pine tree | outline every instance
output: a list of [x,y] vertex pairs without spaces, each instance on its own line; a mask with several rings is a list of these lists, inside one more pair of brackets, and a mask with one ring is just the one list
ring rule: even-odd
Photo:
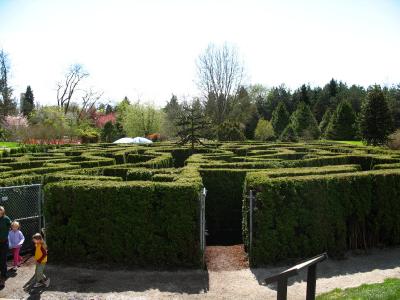
[[173,137],[177,136],[178,129],[176,125],[175,124],[179,115],[182,111],[182,107],[179,103],[177,97],[173,94],[170,100],[163,109],[164,113],[165,113],[163,122],[162,127],[162,134],[166,136]]
[[319,125],[319,130],[320,128],[321,135],[325,137],[326,130],[331,120],[332,116],[332,111],[329,107],[325,112],[321,121]]
[[221,141],[241,141],[245,140],[245,136],[242,127],[240,123],[231,121],[226,121],[217,127],[217,132],[218,140]]
[[354,140],[356,135],[355,121],[356,121],[354,112],[350,104],[346,101],[342,101],[338,106],[330,121],[328,126],[326,130],[326,138],[334,140]]
[[285,105],[283,101],[280,101],[275,110],[273,111],[272,116],[271,122],[273,127],[276,134],[279,135],[282,133],[289,123],[290,117]]
[[195,143],[203,144],[200,139],[202,137],[204,130],[208,125],[204,111],[199,100],[197,99],[190,103],[191,104],[185,103],[182,106],[182,110],[177,118],[176,126],[179,128],[178,135],[180,139],[179,145],[183,145],[190,142],[191,148],[193,151]]
[[111,121],[108,121],[104,126],[101,132],[101,139],[103,142],[107,142],[109,143],[116,139],[115,137],[117,133],[115,127]]
[[360,127],[362,136],[365,141],[369,144],[376,145],[382,144],[386,142],[390,133],[392,132],[392,121],[391,116],[385,96],[380,86],[374,85],[373,87],[369,88],[367,96],[362,108]]
[[105,110],[105,114],[110,114],[114,111],[113,107],[109,104],[107,104]]
[[296,133],[291,125],[292,124],[289,124],[282,133],[280,137],[280,140],[284,142],[296,142],[298,141],[298,137]]
[[29,116],[32,111],[34,108],[34,96],[31,88],[28,84],[23,100],[22,98],[22,104],[21,111],[24,116]]
[[304,139],[318,139],[320,135],[320,131],[317,122],[308,105],[301,101],[297,107],[296,111],[292,115],[290,119],[290,124],[298,137]]

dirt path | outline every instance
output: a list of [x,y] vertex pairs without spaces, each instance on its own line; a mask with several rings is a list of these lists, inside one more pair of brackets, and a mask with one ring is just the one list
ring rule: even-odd
[[[24,291],[22,287],[32,277],[34,270],[34,266],[28,263],[19,269],[15,276],[7,280],[5,289],[0,291],[0,298],[21,299],[37,299],[52,300],[56,299],[69,300],[117,300],[190,299],[275,299],[276,295],[274,288],[260,284],[265,277],[283,269],[277,267],[257,269],[250,269],[246,267],[241,246],[234,246],[224,253],[223,249],[218,247],[207,249],[207,257],[210,268],[209,272],[200,270],[172,272],[93,270],[69,267],[61,267],[49,265],[47,272],[52,279],[51,286],[46,290],[42,291],[38,290]],[[351,256],[345,260],[339,261],[329,260],[320,265],[318,271],[317,292],[321,293],[337,287],[342,288],[357,286],[363,283],[380,282],[389,277],[400,277],[400,248],[381,250],[374,250],[368,255]],[[288,299],[304,299],[306,285],[304,281],[306,274],[289,282]],[[231,260],[234,266],[224,263]],[[213,257],[223,265],[213,262]]]
[[232,246],[207,246],[205,255],[207,268],[208,271],[232,271],[236,270],[247,269],[249,265],[243,245],[234,245]]

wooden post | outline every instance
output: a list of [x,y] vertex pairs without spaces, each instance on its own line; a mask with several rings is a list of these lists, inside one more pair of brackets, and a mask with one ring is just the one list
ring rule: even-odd
[[316,268],[317,264],[313,264],[308,267],[307,278],[307,289],[306,300],[315,300],[316,288]]
[[289,278],[285,277],[278,280],[277,289],[277,300],[287,300],[287,289],[288,279]]

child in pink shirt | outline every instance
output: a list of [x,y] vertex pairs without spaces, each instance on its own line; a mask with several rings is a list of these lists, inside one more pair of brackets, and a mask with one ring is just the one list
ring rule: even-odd
[[21,262],[22,262],[22,258],[19,254],[22,246],[25,240],[24,236],[20,230],[19,231],[20,226],[19,222],[15,221],[14,220],[11,224],[11,229],[9,232],[8,236],[9,248],[12,249],[13,257],[14,258],[13,263],[14,269],[15,269],[20,266]]

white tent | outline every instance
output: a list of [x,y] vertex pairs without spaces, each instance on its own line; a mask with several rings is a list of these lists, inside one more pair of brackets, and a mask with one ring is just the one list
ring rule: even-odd
[[115,141],[112,143],[121,144],[127,144],[134,143],[133,138],[124,137],[126,138],[122,138]]
[[122,138],[115,141],[112,143],[121,144],[151,144],[152,142],[151,140],[141,137],[130,138],[126,137],[124,138]]
[[149,144],[153,143],[152,141],[146,138],[140,137],[136,137],[134,138],[133,139],[133,143],[140,144]]

